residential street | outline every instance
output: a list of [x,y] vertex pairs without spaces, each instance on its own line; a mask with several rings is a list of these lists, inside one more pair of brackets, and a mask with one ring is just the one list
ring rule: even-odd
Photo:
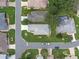
[[20,4],[21,0],[16,0],[16,5],[17,3],[16,8],[16,15],[15,13],[16,17],[16,33],[15,31],[16,35],[16,59],[18,59],[21,55],[26,49],[31,49],[29,48],[33,49],[44,48],[48,49],[49,48],[55,49],[53,48],[58,47],[61,49],[65,49],[73,47],[75,47],[79,46],[79,40],[75,41],[76,42],[65,43],[59,42],[61,43],[57,43],[53,42],[55,43],[50,43],[50,45],[43,44],[45,45],[42,44],[44,43],[40,43],[36,42],[38,43],[34,42],[36,43],[26,42],[24,41],[21,36],[21,2]]

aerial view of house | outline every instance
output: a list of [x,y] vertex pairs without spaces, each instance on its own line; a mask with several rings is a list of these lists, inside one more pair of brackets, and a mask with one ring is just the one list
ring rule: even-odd
[[[7,0],[0,0],[0,59],[8,59],[10,53],[12,54],[12,53],[16,51],[14,50],[11,52],[10,51],[9,53],[10,49],[14,49],[12,46],[15,46],[15,32],[14,33],[15,25],[15,6],[13,5],[11,5],[11,1]],[[13,2],[12,1],[12,3],[13,3]],[[13,55],[14,55],[14,54],[13,53]],[[15,57],[14,56],[14,58],[15,58]],[[13,44],[14,44],[14,45],[13,45]]]
[[[22,58],[20,59],[30,59],[28,58],[33,59],[78,59],[79,57],[79,46],[75,46],[75,45],[79,43],[77,43],[79,39],[79,1],[77,0],[22,0],[21,3],[22,1],[21,5],[22,9],[21,20],[21,32],[22,37],[21,39],[23,40],[22,44],[23,42],[27,43],[26,46],[26,52],[24,47],[24,49],[25,53],[24,51],[23,55],[21,51],[22,56],[20,55]],[[42,48],[46,48],[48,52],[45,52],[45,49],[43,52],[39,53],[40,52],[36,50],[37,48],[38,46],[38,50]],[[47,49],[50,48],[52,49],[52,53],[48,53],[51,51]],[[72,46],[73,45],[73,47],[68,47],[70,46],[69,44],[70,42]],[[35,50],[31,50],[33,49],[35,48]],[[65,44],[69,43],[68,44],[68,45]],[[73,44],[71,43],[74,43],[74,45]],[[29,47],[29,51],[28,49]]]

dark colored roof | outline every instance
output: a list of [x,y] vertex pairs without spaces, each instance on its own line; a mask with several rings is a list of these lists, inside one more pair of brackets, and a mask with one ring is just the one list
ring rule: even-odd
[[6,23],[5,13],[0,13],[0,30],[7,30],[8,28],[7,21]]

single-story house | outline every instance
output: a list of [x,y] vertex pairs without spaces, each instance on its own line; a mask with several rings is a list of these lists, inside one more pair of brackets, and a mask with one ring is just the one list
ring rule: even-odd
[[0,54],[0,59],[7,59],[7,55],[5,54]]
[[50,33],[50,29],[48,24],[28,24],[28,28],[29,32],[33,33],[35,35],[49,35]]
[[67,33],[71,34],[72,33],[76,33],[76,31],[74,19],[67,16],[61,16],[60,18],[59,16],[58,22],[59,20],[59,24],[57,28],[56,27],[56,32],[59,33]]
[[0,7],[4,7],[7,6],[8,0],[0,0]]
[[66,59],[78,59],[77,56],[68,56],[66,57],[64,58]]
[[28,6],[27,7],[36,9],[45,8],[47,7],[48,1],[49,0],[28,0]]
[[5,33],[1,33],[0,31],[0,52],[3,53],[7,53],[8,46],[7,39],[7,34]]
[[0,31],[3,31],[8,29],[8,26],[6,17],[5,13],[0,13]]
[[53,55],[49,55],[48,57],[47,55],[47,59],[54,59],[54,56]]
[[44,59],[42,55],[38,55],[37,54],[36,59]]
[[47,11],[32,11],[31,13],[26,16],[28,16],[28,20],[32,22],[44,22],[47,15]]

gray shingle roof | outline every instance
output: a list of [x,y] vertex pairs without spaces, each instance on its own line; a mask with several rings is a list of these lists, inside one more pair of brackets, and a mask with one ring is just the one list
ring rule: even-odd
[[28,30],[35,35],[49,35],[50,31],[48,24],[29,24],[28,26]]
[[74,19],[70,18],[66,16],[61,16],[63,17],[59,17],[59,24],[56,30],[58,34],[59,33],[66,33],[64,32],[69,33],[76,33],[76,31]]
[[34,11],[32,12],[30,13],[32,14],[28,14],[28,20],[32,21],[33,22],[43,22],[45,19],[47,15],[47,11]]
[[1,7],[5,7],[7,4],[7,0],[0,0],[0,5]]
[[7,21],[6,23],[5,13],[0,13],[0,30],[7,30],[8,28]]
[[7,51],[8,46],[7,43],[7,34],[5,33],[1,33],[0,31],[0,52],[6,53]]

